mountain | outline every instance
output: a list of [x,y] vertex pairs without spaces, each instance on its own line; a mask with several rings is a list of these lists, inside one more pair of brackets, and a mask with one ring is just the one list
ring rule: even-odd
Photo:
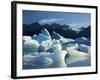
[[63,36],[67,38],[76,38],[76,31],[72,30],[72,28],[68,25],[62,25],[55,23],[50,24],[52,25],[46,25],[48,24],[42,26],[45,27],[50,33],[51,35],[52,31],[54,31]]
[[33,23],[29,25],[26,26],[24,23],[23,28],[23,35],[27,35],[32,36],[35,34],[41,33],[39,32],[43,29],[43,25],[42,27],[38,22],[34,22],[36,23]]
[[51,35],[53,31],[57,33],[66,38],[73,38],[74,39],[80,37],[86,37],[86,38],[90,37],[90,26],[87,28],[82,29],[81,31],[77,33],[77,31],[73,30],[70,25],[61,25],[56,23],[48,24],[41,25],[40,23],[36,22],[33,23],[28,25],[24,24],[23,25],[23,35],[33,36],[34,34],[38,35],[41,31],[42,29],[46,28],[47,30],[50,34]]
[[91,36],[91,26],[87,26],[89,27],[85,28],[78,33],[79,37],[83,37],[90,38]]

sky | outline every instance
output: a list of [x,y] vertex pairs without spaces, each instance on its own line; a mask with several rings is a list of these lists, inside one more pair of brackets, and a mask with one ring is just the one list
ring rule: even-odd
[[76,29],[82,27],[88,27],[86,26],[90,25],[90,19],[91,21],[90,17],[91,19],[90,13],[82,13],[68,12],[58,12],[44,11],[39,11],[27,10],[23,10],[23,24],[30,24],[35,22],[39,22],[41,24],[48,24],[57,23],[63,25],[64,24],[69,25],[73,28],[71,29]]

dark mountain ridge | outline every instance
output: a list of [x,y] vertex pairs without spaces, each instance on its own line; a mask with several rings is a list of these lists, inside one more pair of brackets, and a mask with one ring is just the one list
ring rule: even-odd
[[90,36],[91,32],[90,34],[91,30],[90,32],[91,26],[87,26],[89,27],[82,29],[78,34],[77,31],[73,30],[70,25],[62,25],[55,23],[50,24],[46,24],[42,25],[37,22],[35,22],[33,23],[28,25],[24,24],[23,25],[23,35],[27,35],[32,36],[35,34],[39,34],[40,33],[42,29],[46,28],[49,32],[51,35],[53,31],[54,31],[59,34],[66,38],[71,38],[75,39],[76,38],[83,37],[90,38]]

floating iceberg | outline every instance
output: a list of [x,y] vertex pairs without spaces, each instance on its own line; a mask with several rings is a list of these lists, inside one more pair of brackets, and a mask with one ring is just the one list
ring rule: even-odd
[[61,44],[60,41],[60,40],[53,39],[51,42],[53,45],[57,44]]
[[24,65],[23,63],[25,69],[26,68],[27,70],[27,67],[32,66],[30,68],[34,67],[36,68],[40,67],[38,68],[42,67],[40,68],[46,67],[52,64],[53,62],[52,58],[50,58],[44,55],[34,56],[30,55],[26,55],[23,57],[24,61]]
[[32,39],[31,36],[23,36],[23,40],[24,42]]
[[89,53],[90,47],[91,46],[87,46],[83,44],[81,44],[80,43],[79,48],[78,50],[84,52]]
[[47,40],[51,40],[51,37],[49,33],[46,29],[43,29],[39,35],[33,35],[33,37],[32,38],[36,40],[40,43]]
[[87,38],[83,37],[75,39],[74,43],[82,44],[89,45],[90,45],[90,43]]
[[33,58],[32,63],[36,64],[37,65],[45,65],[46,66],[52,64],[53,62],[52,58],[46,57],[48,56],[41,55],[39,56],[37,56]]
[[[90,43],[88,39],[83,37],[75,39],[65,38],[59,34],[53,31],[51,36],[50,33],[46,30],[48,29],[44,29],[40,31],[42,32],[38,34],[40,35],[33,35],[32,39],[30,36],[23,36],[23,42],[24,40],[23,46],[23,50],[24,56],[23,54],[24,59],[23,64],[25,69],[28,68],[26,69],[42,68],[61,67],[67,67],[69,65],[74,65],[76,62],[79,67],[80,63],[85,61],[86,62],[87,60],[90,61]],[[86,64],[89,65],[91,64]]]
[[45,40],[47,41],[42,41],[40,44],[38,51],[41,52],[43,52],[50,48],[52,44],[51,43],[49,40]]
[[24,55],[24,65],[23,63],[25,69],[25,66],[32,66],[36,68],[39,68],[37,67],[41,68],[50,67],[55,67],[53,66],[58,67],[65,67],[68,65],[66,64],[65,63],[65,59],[64,61],[65,57],[65,56],[67,52],[65,51],[61,51],[57,54],[55,54],[51,53],[53,54],[49,53],[45,53],[47,52],[40,53],[40,55],[33,56],[31,55]]
[[66,63],[69,64],[75,63],[75,62],[79,61],[83,61],[87,59],[89,59],[90,55],[85,52],[80,51],[76,50],[78,49],[78,46],[70,46],[72,47],[68,47],[67,50],[67,54],[69,55],[66,59]]
[[23,45],[23,50],[24,54],[28,54],[31,53],[36,54],[38,51],[38,49],[40,45],[38,42],[39,41],[33,40],[27,40],[29,41],[25,41]]
[[52,33],[52,38],[55,39],[60,39],[64,37],[54,31]]
[[40,34],[32,38],[38,41],[40,43],[47,40],[51,40],[51,38],[42,34]]
[[50,39],[51,37],[51,36],[49,32],[48,32],[46,28],[45,27],[42,31],[41,29],[41,34],[42,34],[49,37]]

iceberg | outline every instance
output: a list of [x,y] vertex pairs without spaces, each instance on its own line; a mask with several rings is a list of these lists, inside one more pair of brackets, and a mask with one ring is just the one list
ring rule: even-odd
[[71,64],[76,62],[79,61],[83,61],[89,59],[90,55],[84,52],[78,51],[77,48],[78,50],[78,46],[72,46],[67,48],[67,54],[70,56],[66,57],[66,62],[67,64]]
[[54,44],[53,46],[52,44],[52,49],[54,53],[59,53],[60,50],[61,52],[62,48],[61,44]]
[[31,36],[23,36],[23,42],[27,41],[32,39]]
[[42,34],[49,37],[50,39],[51,37],[51,36],[49,32],[48,32],[46,28],[45,28],[41,30],[41,34]]
[[40,35],[33,35],[32,39],[34,39],[38,41],[40,43],[47,40],[51,40],[51,37],[49,33],[46,29],[41,30],[41,33],[38,34]]
[[49,40],[45,40],[47,41],[42,41],[40,45],[38,50],[39,52],[43,52],[50,48],[52,44]]
[[32,38],[38,41],[40,43],[47,40],[51,40],[51,38],[40,33],[40,34]]
[[89,45],[90,45],[90,43],[87,38],[83,37],[75,39],[74,43],[82,44]]
[[26,69],[30,68],[30,69],[34,67],[35,68],[44,68],[52,64],[53,62],[52,58],[50,58],[44,55],[34,56],[30,55],[26,55],[23,57],[24,61],[23,63],[24,67],[22,68]]
[[50,58],[44,55],[39,55],[41,56],[37,56],[33,58],[32,63],[39,65],[45,65],[46,66],[52,64],[53,62],[52,58]]
[[55,39],[60,39],[64,37],[54,31],[52,33],[52,38]]
[[[24,53],[23,57],[24,57],[23,63],[25,70],[26,68],[28,69],[41,68],[62,67],[67,67],[69,65],[73,65],[78,66],[82,64],[80,63],[88,60],[88,63],[90,63],[90,48],[89,41],[88,39],[83,37],[75,39],[65,38],[59,34],[53,31],[52,33],[52,37],[50,34],[47,30],[47,28],[46,30],[45,28],[40,31],[42,32],[37,35],[35,33],[32,38],[29,36],[23,36],[23,42],[24,40],[23,47],[23,53]],[[86,64],[89,65],[91,64]]]
[[86,45],[82,44],[80,46],[79,44],[79,49],[77,50],[84,52],[89,53],[90,47]]
[[38,42],[39,41],[33,40],[29,40],[25,42],[24,42],[23,46],[23,50],[24,54],[26,54],[33,53],[33,54],[38,52],[38,49],[40,45]]
[[65,56],[67,53],[67,52],[63,50],[64,51],[59,51],[61,52],[54,54],[56,53],[52,53],[52,54],[48,52],[45,52],[39,53],[40,55],[33,56],[31,55],[24,55],[24,69],[26,66],[30,66],[34,68],[40,68],[51,67],[55,67],[53,66],[58,67],[65,67],[68,65],[66,64],[65,63]]
[[60,40],[53,39],[52,42],[51,40],[52,45],[57,44],[61,44],[60,41]]

